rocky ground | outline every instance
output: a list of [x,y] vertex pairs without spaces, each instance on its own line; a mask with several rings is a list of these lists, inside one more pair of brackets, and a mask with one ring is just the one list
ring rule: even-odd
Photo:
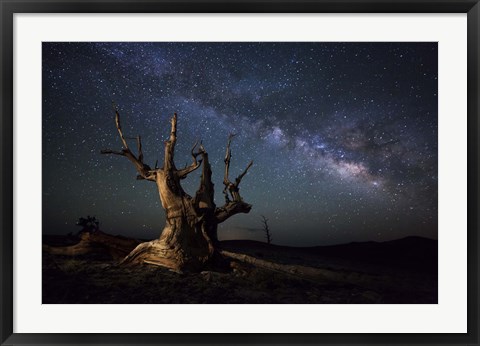
[[[297,303],[320,304],[328,303],[341,304],[405,303],[437,303],[437,272],[436,241],[420,238],[407,238],[398,241],[383,243],[360,243],[326,247],[296,248],[271,245],[250,241],[232,241],[222,242],[222,248],[229,253],[243,254],[233,261],[229,268],[218,271],[204,271],[200,273],[177,273],[161,267],[148,265],[131,267],[121,266],[107,254],[98,253],[74,256],[54,255],[43,251],[43,304],[157,304],[168,303],[223,304],[227,303],[240,304],[293,304]],[[52,245],[67,245],[75,240],[58,237],[45,237],[43,242]]]

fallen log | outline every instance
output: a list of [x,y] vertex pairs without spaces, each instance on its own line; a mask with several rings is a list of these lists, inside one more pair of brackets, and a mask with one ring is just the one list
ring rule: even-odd
[[363,287],[374,288],[388,288],[398,286],[397,282],[386,276],[382,275],[375,275],[347,270],[332,270],[328,269],[304,266],[295,264],[296,265],[281,264],[257,258],[249,255],[222,250],[219,252],[224,256],[256,267],[284,274],[304,280],[316,283],[316,284],[333,282],[351,284]]

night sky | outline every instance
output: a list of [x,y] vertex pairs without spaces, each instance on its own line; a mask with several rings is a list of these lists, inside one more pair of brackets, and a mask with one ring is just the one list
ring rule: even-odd
[[[225,147],[229,133],[237,134],[232,144],[231,179],[235,178],[252,159],[254,164],[240,185],[241,196],[254,207],[249,214],[237,214],[219,226],[219,239],[264,239],[260,215],[268,217],[274,244],[308,246],[373,240],[382,241],[413,235],[437,238],[437,43],[43,43],[43,233],[64,234],[81,230],[75,223],[80,216],[96,215],[103,231],[146,239],[158,238],[165,222],[156,184],[137,180],[134,166],[124,157],[100,154],[101,149],[121,150],[121,142],[115,127],[112,101],[119,107],[125,136],[142,136],[145,161],[151,166],[163,160],[163,142],[169,136],[169,117],[178,112],[177,168],[191,162],[190,148],[197,139],[202,139],[211,159],[217,206],[223,205],[223,178]],[[199,185],[200,169],[183,181],[184,190],[192,196]]]

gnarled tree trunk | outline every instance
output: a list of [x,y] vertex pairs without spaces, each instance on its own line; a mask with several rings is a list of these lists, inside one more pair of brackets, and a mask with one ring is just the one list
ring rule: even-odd
[[[171,127],[169,139],[165,143],[165,154],[163,168],[152,168],[143,162],[141,136],[136,136],[138,155],[134,154],[130,149],[121,128],[119,111],[115,108],[115,123],[124,148],[120,151],[102,150],[102,154],[114,154],[127,157],[134,165],[138,173],[137,179],[149,180],[156,183],[159,192],[161,203],[166,212],[166,224],[159,239],[140,244],[124,259],[122,263],[146,263],[160,265],[176,270],[185,270],[198,271],[205,267],[213,257],[216,251],[217,235],[217,225],[238,213],[248,213],[252,206],[244,202],[239,193],[239,185],[243,177],[251,166],[251,162],[242,174],[236,178],[234,183],[228,179],[231,156],[230,146],[233,135],[228,138],[225,160],[224,191],[226,202],[223,207],[216,207],[214,200],[214,185],[211,179],[212,174],[207,152],[202,144],[195,143],[191,151],[192,159],[192,164],[182,169],[177,169],[174,162],[175,145],[177,138],[177,114],[171,118]],[[180,181],[202,165],[202,174],[199,188],[194,197],[188,195],[181,186]]]

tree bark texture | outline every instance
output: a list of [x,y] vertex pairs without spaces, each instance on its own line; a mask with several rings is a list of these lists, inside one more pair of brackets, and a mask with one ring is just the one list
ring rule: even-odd
[[[132,152],[122,131],[119,112],[115,108],[115,122],[123,146],[122,151],[102,150],[102,154],[111,154],[124,156],[132,162],[138,173],[137,179],[155,182],[158,189],[162,206],[166,213],[166,223],[159,239],[143,243],[139,245],[125,257],[122,263],[144,263],[160,265],[176,270],[198,271],[209,265],[216,251],[217,235],[217,225],[238,213],[248,213],[252,206],[244,202],[239,193],[239,184],[251,166],[251,161],[245,170],[233,183],[229,179],[229,169],[231,158],[231,143],[233,135],[228,137],[225,161],[224,186],[225,204],[220,207],[216,206],[214,200],[214,185],[211,179],[212,173],[207,151],[201,142],[195,143],[191,150],[192,163],[181,169],[177,169],[174,162],[175,146],[177,139],[177,117],[175,113],[170,121],[170,134],[168,139],[165,143],[163,168],[152,168],[143,162],[143,156],[142,145],[140,136],[135,137],[137,144],[137,155]],[[193,197],[184,192],[180,182],[192,172],[201,167],[202,171],[199,188]]]

